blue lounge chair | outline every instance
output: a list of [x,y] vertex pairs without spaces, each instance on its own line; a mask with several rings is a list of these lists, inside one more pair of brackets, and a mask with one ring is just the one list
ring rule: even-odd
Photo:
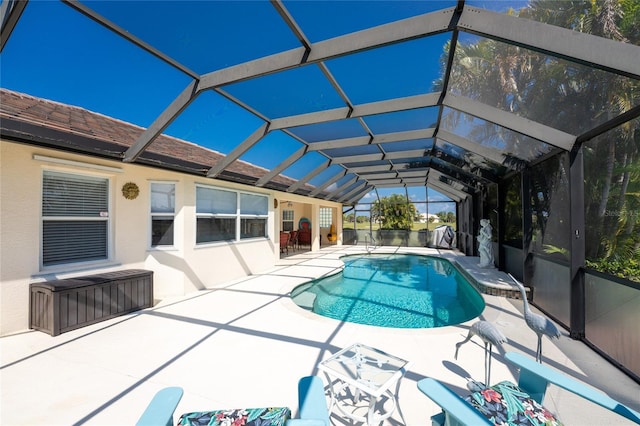
[[298,388],[298,392],[299,418],[291,419],[286,422],[286,426],[330,426],[329,413],[326,403],[323,381],[318,376],[308,376],[303,378],[299,381]]
[[[322,380],[316,376],[309,376],[301,378],[298,384],[299,418],[286,420],[286,426],[330,426],[329,419],[329,415]],[[169,387],[159,390],[143,413],[136,424],[138,426],[168,426],[173,425],[173,416],[179,402],[183,394],[182,388],[176,387]]]
[[179,387],[169,387],[159,390],[149,404],[136,424],[138,426],[169,426],[173,425],[173,414],[177,406],[183,395],[183,389]]
[[[518,385],[503,383],[491,387],[492,392],[495,389],[517,389],[517,393],[521,398],[525,394],[538,404],[542,404],[548,385],[553,384],[639,424],[640,424],[640,414],[630,408],[599,391],[567,376],[547,366],[541,364],[521,354],[510,352],[504,356],[508,361],[520,368]],[[492,424],[483,413],[483,407],[472,404],[474,400],[473,395],[466,400],[460,397],[433,378],[426,378],[418,381],[418,388],[443,409],[442,413],[435,415],[431,418],[433,425],[464,425]]]

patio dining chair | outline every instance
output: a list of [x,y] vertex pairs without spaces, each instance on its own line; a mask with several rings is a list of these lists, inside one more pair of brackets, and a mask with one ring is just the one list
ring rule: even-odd
[[[493,420],[498,419],[515,421],[520,416],[541,416],[545,418],[545,424],[552,424],[555,419],[554,415],[542,405],[548,385],[553,384],[607,409],[640,425],[640,414],[598,390],[588,386],[566,375],[519,353],[507,352],[504,357],[511,363],[520,368],[518,384],[504,381],[462,398],[435,379],[427,378],[420,380],[417,385],[419,390],[441,407],[443,411],[431,417],[432,425],[469,425],[494,424]],[[504,401],[504,403],[487,403],[487,398],[493,401]],[[525,413],[521,411],[521,407],[529,407],[529,412]]]
[[289,247],[293,250],[295,250],[297,248],[298,242],[298,231],[291,231],[290,234],[289,243]]
[[288,254],[290,235],[290,233],[280,231],[280,253],[284,253],[286,251],[287,255]]
[[297,237],[298,245],[301,246],[308,246],[310,250],[311,248],[311,231],[308,229],[302,229],[298,231]]

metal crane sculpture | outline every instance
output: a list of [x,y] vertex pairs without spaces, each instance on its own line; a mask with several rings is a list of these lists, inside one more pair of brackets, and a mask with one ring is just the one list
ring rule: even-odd
[[472,325],[469,330],[466,338],[462,341],[456,344],[456,350],[454,358],[457,359],[459,348],[468,341],[475,335],[481,338],[484,342],[485,354],[485,385],[489,387],[492,353],[492,346],[494,345],[500,347],[508,340],[491,322],[481,320]]
[[536,361],[542,364],[542,336],[545,335],[551,338],[555,338],[559,339],[561,335],[556,326],[547,318],[541,315],[532,312],[529,306],[524,286],[509,273],[509,276],[515,283],[519,289],[523,301],[524,319],[529,328],[535,332],[538,338],[536,356]]

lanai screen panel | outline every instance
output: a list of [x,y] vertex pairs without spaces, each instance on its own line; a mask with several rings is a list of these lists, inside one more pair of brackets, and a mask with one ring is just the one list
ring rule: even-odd
[[229,1],[81,1],[85,5],[199,75],[294,48],[299,47],[299,42],[279,16],[277,11],[269,2],[253,1],[249,3]]
[[461,137],[475,144],[494,150],[496,154],[504,156],[505,160],[512,158],[530,162],[552,151],[554,147],[541,141],[466,113],[444,107],[441,125],[442,129],[457,136]]
[[231,152],[233,148],[241,143],[250,136],[253,131],[264,123],[262,119],[218,93],[210,90],[203,93],[194,100],[167,128],[164,133],[178,138],[192,142],[224,154]]
[[383,1],[368,2],[350,1],[331,2],[329,6],[324,1],[309,1],[301,2],[297,0],[287,0],[283,3],[312,42],[318,42],[354,32],[435,11],[456,6],[457,0],[431,1],[418,2],[414,1],[395,1],[391,2]]
[[357,119],[345,119],[293,127],[287,130],[292,134],[310,144],[317,142],[321,142],[331,140],[336,140],[364,136],[368,136],[366,131]]
[[272,119],[321,111],[345,106],[343,101],[317,65],[312,64],[306,66],[283,71],[223,86],[222,90],[241,102],[252,107],[257,112],[268,119]]
[[442,46],[450,39],[450,34],[444,33],[436,35],[382,47],[353,54],[328,61],[325,64],[348,98],[353,104],[357,105],[430,93],[434,91],[434,82],[442,78],[442,73],[439,66],[439,54],[442,50]]
[[362,118],[366,124],[374,134],[384,134],[432,128],[436,126],[439,111],[438,107],[427,107],[373,115]]
[[482,103],[573,135],[579,135],[627,111],[640,103],[640,96],[633,96],[626,102],[618,102],[610,96],[621,93],[615,89],[632,88],[633,79],[514,45],[483,37],[465,36],[459,42],[455,54],[449,93],[466,96]]

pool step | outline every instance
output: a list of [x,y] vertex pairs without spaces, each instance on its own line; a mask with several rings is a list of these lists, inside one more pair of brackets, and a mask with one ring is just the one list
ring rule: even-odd
[[315,304],[316,294],[309,292],[302,292],[293,298],[294,302],[299,306],[305,309],[309,310],[313,310],[314,302]]

